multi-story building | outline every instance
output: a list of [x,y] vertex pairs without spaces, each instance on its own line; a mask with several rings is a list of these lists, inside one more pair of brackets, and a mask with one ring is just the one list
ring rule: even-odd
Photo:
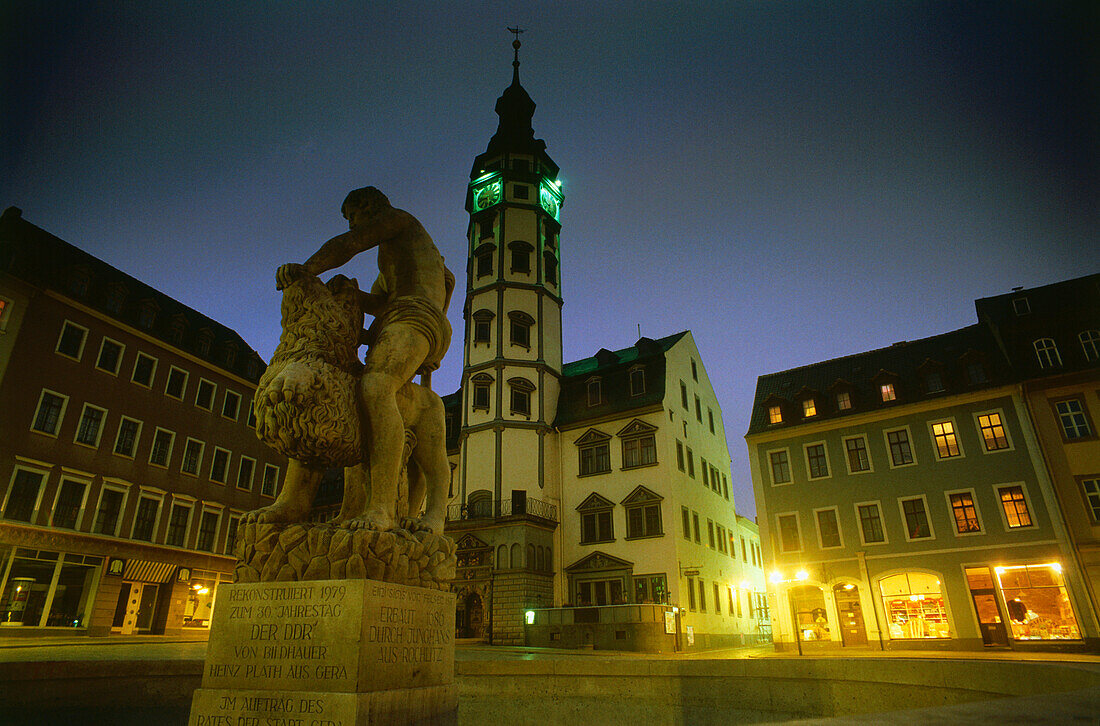
[[651,649],[712,645],[755,641],[762,636],[756,593],[764,592],[763,576],[753,555],[759,538],[751,523],[737,516],[729,485],[730,461],[720,409],[689,331],[656,340],[642,337],[632,347],[562,364],[562,191],[557,167],[530,125],[535,105],[520,84],[517,57],[512,83],[495,104],[501,121],[485,152],[475,158],[465,206],[470,214],[462,389],[445,399],[453,476],[447,529],[459,542],[458,634],[503,643],[537,642],[548,645]]
[[201,633],[208,625],[219,583],[231,580],[234,560],[229,553],[240,517],[275,497],[285,469],[285,459],[259,442],[253,429],[251,398],[265,363],[235,332],[24,220],[14,206],[0,217],[0,459],[0,625],[5,635],[65,633],[174,633],[190,627]]
[[1023,384],[1023,392],[1043,456],[1043,462],[1057,494],[1076,560],[1085,576],[1085,581],[1094,609],[1100,610],[1100,443],[1095,422],[1100,421],[1100,273],[1032,289],[1017,289],[1011,293],[975,301],[979,318],[991,326]]
[[941,335],[759,377],[747,441],[765,557],[770,570],[773,626],[777,648],[871,645],[887,648],[1087,647],[1100,635],[1082,571],[1069,544],[1056,493],[1047,474],[1020,377],[1007,358],[996,329],[982,323]]

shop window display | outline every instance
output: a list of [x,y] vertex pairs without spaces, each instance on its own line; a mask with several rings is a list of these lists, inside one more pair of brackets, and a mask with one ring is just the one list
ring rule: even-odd
[[213,572],[195,571],[189,585],[188,596],[184,611],[183,624],[184,628],[209,628],[213,610],[218,581],[218,574]]
[[1008,621],[1013,639],[1020,640],[1073,640],[1081,637],[1077,622],[1067,594],[1060,565],[1058,563],[996,567],[997,577],[1008,612]]
[[12,560],[3,593],[0,597],[0,626],[13,627],[86,627],[93,593],[92,585],[100,558],[75,555],[62,556],[55,552],[17,549]]
[[803,641],[827,641],[831,640],[830,624],[825,606],[824,596],[820,587],[812,586],[802,586],[792,588],[789,595],[792,609],[795,616],[799,633],[798,637]]
[[949,628],[940,580],[936,576],[924,573],[910,572],[883,578],[879,583],[891,639],[949,638]]

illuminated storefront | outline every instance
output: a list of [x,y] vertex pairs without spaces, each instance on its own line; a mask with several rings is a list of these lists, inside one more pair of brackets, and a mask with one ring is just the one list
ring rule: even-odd
[[1057,563],[1045,563],[995,567],[997,580],[1006,606],[1011,637],[1016,640],[1029,641],[1062,640],[1079,640],[1081,636],[1077,621],[1065,585],[1061,566]]
[[803,641],[828,641],[832,639],[829,619],[825,604],[824,595],[821,588],[816,586],[806,585],[791,588],[789,592],[790,601],[798,632],[798,637]]
[[191,573],[183,618],[183,628],[209,628],[219,583],[232,582],[231,576],[226,573],[220,573],[201,570],[196,570]]
[[882,578],[879,582],[889,635],[892,640],[946,638],[950,637],[947,615],[940,579],[934,575],[917,572],[909,572]]
[[3,573],[0,583],[3,589],[0,598],[0,627],[57,627],[80,628],[86,627],[91,613],[102,558],[98,557],[20,548],[16,548],[3,554]]

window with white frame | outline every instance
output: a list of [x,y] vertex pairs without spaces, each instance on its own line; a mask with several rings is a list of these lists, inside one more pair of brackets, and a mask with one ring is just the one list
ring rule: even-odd
[[1052,368],[1061,365],[1061,359],[1055,341],[1049,338],[1041,338],[1033,341],[1033,345],[1040,368]]
[[226,484],[230,458],[230,452],[219,447],[215,447],[211,462],[211,468],[209,477],[211,481],[222,484]]
[[165,544],[177,547],[184,547],[186,543],[193,509],[193,503],[179,502],[173,502],[171,508],[165,540]]
[[934,447],[940,459],[944,459],[956,457],[961,455],[961,449],[957,438],[953,421],[946,421],[934,422],[930,425],[934,443]]
[[216,394],[216,384],[206,379],[200,379],[196,391],[195,406],[212,411],[214,399]]
[[1087,330],[1080,333],[1078,337],[1080,343],[1086,360],[1090,362],[1095,362],[1100,359],[1100,331],[1096,330]]
[[105,409],[86,403],[84,406],[74,439],[75,443],[94,448],[98,448],[107,412]]
[[97,534],[103,534],[109,536],[117,536],[127,493],[125,489],[113,487],[105,484],[101,490],[92,531]]
[[185,393],[186,385],[188,378],[188,372],[175,366],[171,366],[168,375],[165,390],[165,395],[178,400],[183,400]]
[[181,472],[193,476],[198,476],[201,468],[202,457],[204,449],[204,442],[188,437],[185,443],[181,465]]
[[910,465],[914,463],[914,459],[908,429],[897,429],[885,432],[888,447],[890,454],[892,466],[896,467]]
[[997,487],[997,492],[1008,529],[1028,528],[1033,526],[1033,521],[1022,485],[1008,485]]
[[43,472],[34,471],[19,467],[14,470],[5,501],[3,515],[5,519],[31,523],[39,507],[45,476]]
[[890,382],[887,382],[880,385],[880,394],[882,402],[890,402],[896,400],[896,393],[894,383]]
[[31,426],[34,431],[56,437],[60,427],[68,401],[68,397],[43,388]]
[[137,540],[153,542],[163,496],[153,495],[143,491],[139,498],[135,514],[131,538]]
[[77,361],[81,359],[88,332],[88,329],[66,320],[63,324],[55,349],[58,354]]
[[87,493],[88,483],[67,477],[63,477],[59,486],[50,523],[54,527],[68,529],[77,529]]
[[850,473],[864,472],[872,470],[867,447],[866,437],[862,436],[858,436],[844,439],[847,464]]
[[1010,445],[1000,412],[989,412],[977,415],[976,420],[986,452],[990,452],[1008,449]]
[[136,357],[135,364],[131,377],[131,381],[143,387],[150,388],[152,385],[158,360],[142,352],[138,352]]
[[263,478],[261,488],[261,495],[269,497],[274,497],[277,493],[280,471],[279,467],[271,464],[265,464]]
[[805,451],[807,462],[807,468],[810,479],[824,478],[829,476],[829,468],[828,459],[825,444],[823,443],[810,444],[805,446]]
[[590,407],[598,405],[602,402],[602,385],[600,377],[594,377],[587,380],[586,387],[587,405]]
[[198,534],[196,544],[196,549],[209,552],[213,552],[215,548],[217,531],[220,520],[221,514],[220,510],[204,508],[200,517]]
[[150,464],[160,467],[167,468],[169,464],[175,436],[173,432],[157,427],[155,431],[151,447],[150,458]]
[[657,463],[655,439],[655,428],[635,419],[618,433],[622,440],[622,465],[624,469],[652,465]]
[[610,436],[591,428],[588,432],[577,440],[579,460],[579,475],[587,475],[611,472],[609,446]]
[[227,533],[224,551],[225,554],[233,554],[237,534],[243,515],[237,514],[230,514],[227,529]]
[[957,534],[973,534],[982,532],[982,528],[972,490],[959,492],[947,493],[948,501],[952,511],[952,516]]
[[249,457],[243,456],[240,457],[236,488],[248,491],[252,490],[255,466],[255,461]]
[[663,530],[661,512],[661,497],[644,486],[639,486],[622,502],[626,516],[627,530],[626,539],[662,536]]
[[122,343],[106,337],[104,337],[101,342],[100,348],[97,357],[95,367],[100,370],[115,375],[118,373],[121,363],[125,347]]
[[239,394],[233,391],[226,389],[224,395],[222,411],[222,416],[231,420],[236,421],[238,417],[241,398]]
[[837,509],[835,507],[815,510],[814,514],[816,519],[820,546],[823,549],[837,548],[842,546],[842,540],[839,526]]
[[793,552],[800,552],[802,548],[799,526],[798,513],[777,514],[777,528],[779,536],[780,550],[786,553]]
[[643,367],[638,366],[630,370],[629,375],[630,396],[636,396],[644,394],[646,389],[645,382],[645,371]]
[[786,448],[779,451],[768,451],[768,462],[771,467],[771,484],[790,484],[791,480],[791,463]]
[[593,492],[577,509],[580,513],[581,535],[580,544],[587,544],[614,541],[614,536],[612,515],[614,503]]
[[1083,400],[1079,398],[1073,398],[1055,402],[1054,406],[1062,431],[1063,437],[1066,441],[1070,441],[1087,438],[1093,436],[1089,420],[1086,414]]
[[815,399],[811,397],[802,400],[803,417],[808,418],[813,417],[817,415]]
[[838,411],[850,410],[852,407],[851,396],[849,391],[841,391],[836,394],[836,404]]
[[1080,478],[1082,491],[1085,501],[1094,524],[1100,524],[1100,477],[1094,477]]
[[926,501],[922,496],[899,499],[904,521],[907,539],[911,541],[919,539],[932,538],[932,533],[928,516]]
[[864,544],[885,543],[886,538],[882,520],[880,507],[877,502],[857,503],[856,508],[860,526],[861,537]]
[[143,425],[140,421],[125,416],[121,416],[114,443],[113,452],[118,455],[128,458],[133,458],[140,438],[140,433]]

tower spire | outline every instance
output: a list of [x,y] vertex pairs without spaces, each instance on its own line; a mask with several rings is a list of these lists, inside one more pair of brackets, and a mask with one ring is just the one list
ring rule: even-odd
[[521,43],[518,36],[526,30],[518,27],[507,27],[508,31],[514,34],[514,39],[512,45],[514,52],[514,59],[512,64],[514,69],[513,76],[513,83],[519,85],[519,69],[520,63],[518,53]]

